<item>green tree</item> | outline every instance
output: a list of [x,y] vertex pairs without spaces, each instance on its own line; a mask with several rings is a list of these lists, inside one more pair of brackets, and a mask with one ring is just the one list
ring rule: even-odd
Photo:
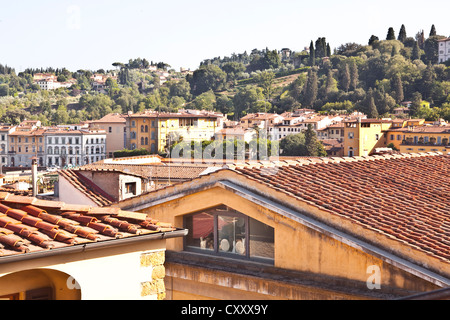
[[0,96],[8,96],[9,94],[9,88],[8,84],[1,84],[0,87]]
[[425,40],[424,46],[425,56],[425,62],[428,63],[435,64],[438,62],[439,52],[439,44],[438,40],[439,40],[445,37],[439,36],[432,36]]
[[341,85],[342,89],[346,92],[349,90],[351,81],[350,70],[349,66],[346,62],[341,71]]
[[407,37],[405,25],[404,27],[403,23],[399,32],[398,39],[398,40],[402,42],[403,43],[404,43]]
[[192,96],[191,93],[191,88],[189,82],[184,79],[177,81],[170,81],[166,83],[167,87],[169,88],[169,92],[171,97],[175,97],[176,96],[184,98],[187,101],[191,100]]
[[216,100],[216,110],[226,115],[227,114],[231,114],[235,111],[234,110],[233,100],[228,97],[229,96],[224,95],[220,95]]
[[307,152],[307,156],[317,156],[322,157],[327,156],[327,154],[323,146],[323,145],[317,138],[316,132],[312,129],[312,125],[310,124],[309,123],[307,129],[304,134],[305,136],[305,145]]
[[332,69],[328,69],[325,84],[325,95],[327,95],[333,92],[337,92],[338,90],[337,86],[337,82],[334,78]]
[[395,32],[393,28],[391,26],[388,30],[388,31],[387,35],[386,40],[395,40]]
[[315,58],[316,58],[314,46],[313,41],[311,41],[309,49],[309,52],[310,66],[314,66],[315,64]]
[[317,98],[318,90],[318,80],[317,71],[312,69],[311,68],[308,72],[307,82],[306,83],[303,90],[303,101],[304,105],[311,107],[313,106]]
[[315,57],[320,58],[322,58],[326,56],[327,54],[327,45],[325,36],[320,38],[318,38],[315,43]]
[[305,156],[307,153],[307,149],[305,143],[305,135],[302,133],[297,133],[299,134],[294,134],[288,135],[280,141],[280,145],[281,155],[284,156]]
[[213,110],[216,102],[216,97],[213,91],[209,89],[209,91],[203,93],[199,95],[191,102],[190,107],[191,105],[194,109],[201,110]]
[[410,114],[414,116],[416,115],[418,111],[421,106],[422,98],[422,96],[420,92],[414,92],[412,96],[410,111]]
[[365,107],[367,111],[367,114],[368,118],[378,118],[379,116],[378,110],[374,100],[373,93],[372,89],[368,89],[370,90],[368,91],[365,103]]
[[369,38],[368,45],[371,45],[377,41],[379,41],[379,38],[377,36],[373,35]]
[[411,58],[412,60],[416,60],[420,59],[420,49],[417,41],[415,41],[412,51]]
[[107,88],[110,97],[113,97],[119,93],[120,89],[118,84],[116,80],[110,77],[108,77],[105,83],[108,89]]
[[358,68],[354,59],[351,59],[350,62],[349,70],[350,74],[350,88],[355,91],[358,86],[359,80],[359,75]]
[[266,66],[265,70],[266,69],[276,69],[280,67],[281,65],[281,59],[277,51],[278,50],[271,50],[273,51],[267,50],[266,51],[264,58]]
[[227,74],[227,81],[233,81],[237,79],[239,74],[245,71],[246,69],[243,63],[239,62],[235,62],[233,61],[231,62],[225,63],[225,64],[221,66],[222,70]]
[[430,31],[429,37],[432,37],[437,35],[435,25],[433,24]]
[[192,94],[197,95],[211,90],[215,91],[224,89],[227,77],[226,73],[216,65],[205,65],[194,71],[192,78],[191,77],[190,81],[191,90]]
[[247,87],[240,88],[234,97],[233,102],[235,109],[234,115],[236,120],[240,118],[244,115],[250,112],[250,114],[260,102],[264,103],[264,95],[261,88],[253,86],[245,86]]
[[402,102],[404,98],[404,93],[402,80],[399,74],[396,74],[393,80],[393,86],[392,86],[394,90],[394,97],[397,104],[398,102],[398,104]]
[[275,74],[271,71],[263,71],[258,75],[256,79],[259,85],[263,90],[263,93],[266,99],[270,99],[271,97],[273,88],[272,88],[275,76]]

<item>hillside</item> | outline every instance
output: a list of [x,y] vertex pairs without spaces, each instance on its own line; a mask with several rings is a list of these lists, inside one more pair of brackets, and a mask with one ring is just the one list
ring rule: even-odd
[[[434,120],[441,118],[450,120],[450,69],[448,64],[439,64],[437,60],[439,40],[446,37],[432,33],[426,39],[422,30],[413,37],[408,37],[404,31],[397,39],[390,31],[385,41],[371,35],[367,45],[354,43],[342,44],[331,52],[329,44],[323,36],[310,43],[309,48],[301,52],[295,52],[285,48],[281,50],[258,49],[221,58],[205,59],[197,70],[176,72],[165,62],[154,63],[141,58],[131,59],[126,63],[116,62],[112,63],[113,70],[80,70],[73,72],[66,69],[28,69],[17,75],[12,68],[0,64],[0,122],[16,124],[24,119],[39,119],[46,125],[72,123],[99,118],[111,112],[137,112],[148,109],[164,111],[175,111],[181,108],[215,110],[237,118],[252,111],[283,112],[300,107],[313,108],[317,111],[362,111],[373,117],[388,116],[405,101],[411,101],[411,116]],[[72,88],[62,88],[55,90],[41,90],[32,77],[39,72],[47,72],[55,75],[59,81],[75,80]],[[106,80],[100,90],[94,90],[95,75]],[[430,102],[431,108],[420,108],[421,100]]]

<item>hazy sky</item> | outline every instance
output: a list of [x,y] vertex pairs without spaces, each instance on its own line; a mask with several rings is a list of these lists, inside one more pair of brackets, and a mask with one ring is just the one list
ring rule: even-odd
[[325,37],[333,49],[344,43],[351,42],[366,44],[372,34],[384,40],[389,27],[393,27],[397,36],[402,24],[406,27],[407,35],[414,37],[417,32],[423,29],[427,37],[433,23],[439,34],[450,36],[449,4],[442,0],[416,1],[380,0],[376,1],[328,0],[310,1],[288,0],[229,0],[225,1],[209,0],[166,0],[162,1],[144,0],[24,0],[12,1],[0,0],[0,63],[14,67],[18,72],[28,67],[65,67],[72,71],[80,69],[112,69],[112,62],[127,62],[131,58],[141,57],[154,62],[164,61],[177,70],[181,67],[196,69],[202,60],[218,56],[229,56],[233,53],[249,52],[255,48],[281,49],[286,47],[298,52],[320,37]]

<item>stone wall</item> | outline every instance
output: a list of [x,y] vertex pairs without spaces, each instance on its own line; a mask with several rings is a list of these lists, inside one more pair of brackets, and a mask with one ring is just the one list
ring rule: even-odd
[[141,282],[141,297],[147,297],[151,299],[163,300],[166,296],[166,292],[164,283],[165,271],[164,263],[165,261],[165,250],[161,250],[142,254],[140,258],[140,267],[143,268],[147,278],[152,280]]

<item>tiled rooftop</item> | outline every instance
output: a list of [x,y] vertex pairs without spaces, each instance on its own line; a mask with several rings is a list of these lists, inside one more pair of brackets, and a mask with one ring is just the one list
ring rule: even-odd
[[8,256],[72,246],[95,242],[131,237],[153,233],[169,232],[177,230],[169,224],[160,222],[140,213],[124,211],[117,208],[95,208],[88,206],[67,204],[63,202],[42,200],[36,198],[14,195],[4,192],[0,192],[0,262],[2,256]]
[[407,155],[380,156],[353,158],[329,158],[325,161],[293,161],[288,165],[277,167],[273,174],[266,174],[272,169],[263,166],[247,167],[235,167],[235,171],[251,179],[292,197],[310,204],[330,214],[330,218],[336,215],[366,229],[370,229],[444,261],[450,262],[450,156],[435,154],[411,154]]
[[82,192],[88,197],[95,203],[99,206],[105,206],[115,202],[114,198],[109,195],[94,183],[85,177],[77,170],[61,170],[58,172],[60,176],[65,178],[71,185]]
[[158,164],[144,165],[118,164],[94,163],[81,167],[86,170],[97,170],[101,169],[106,170],[116,170],[145,177],[151,179],[177,179],[186,180],[198,177],[208,166],[182,165],[162,165]]

